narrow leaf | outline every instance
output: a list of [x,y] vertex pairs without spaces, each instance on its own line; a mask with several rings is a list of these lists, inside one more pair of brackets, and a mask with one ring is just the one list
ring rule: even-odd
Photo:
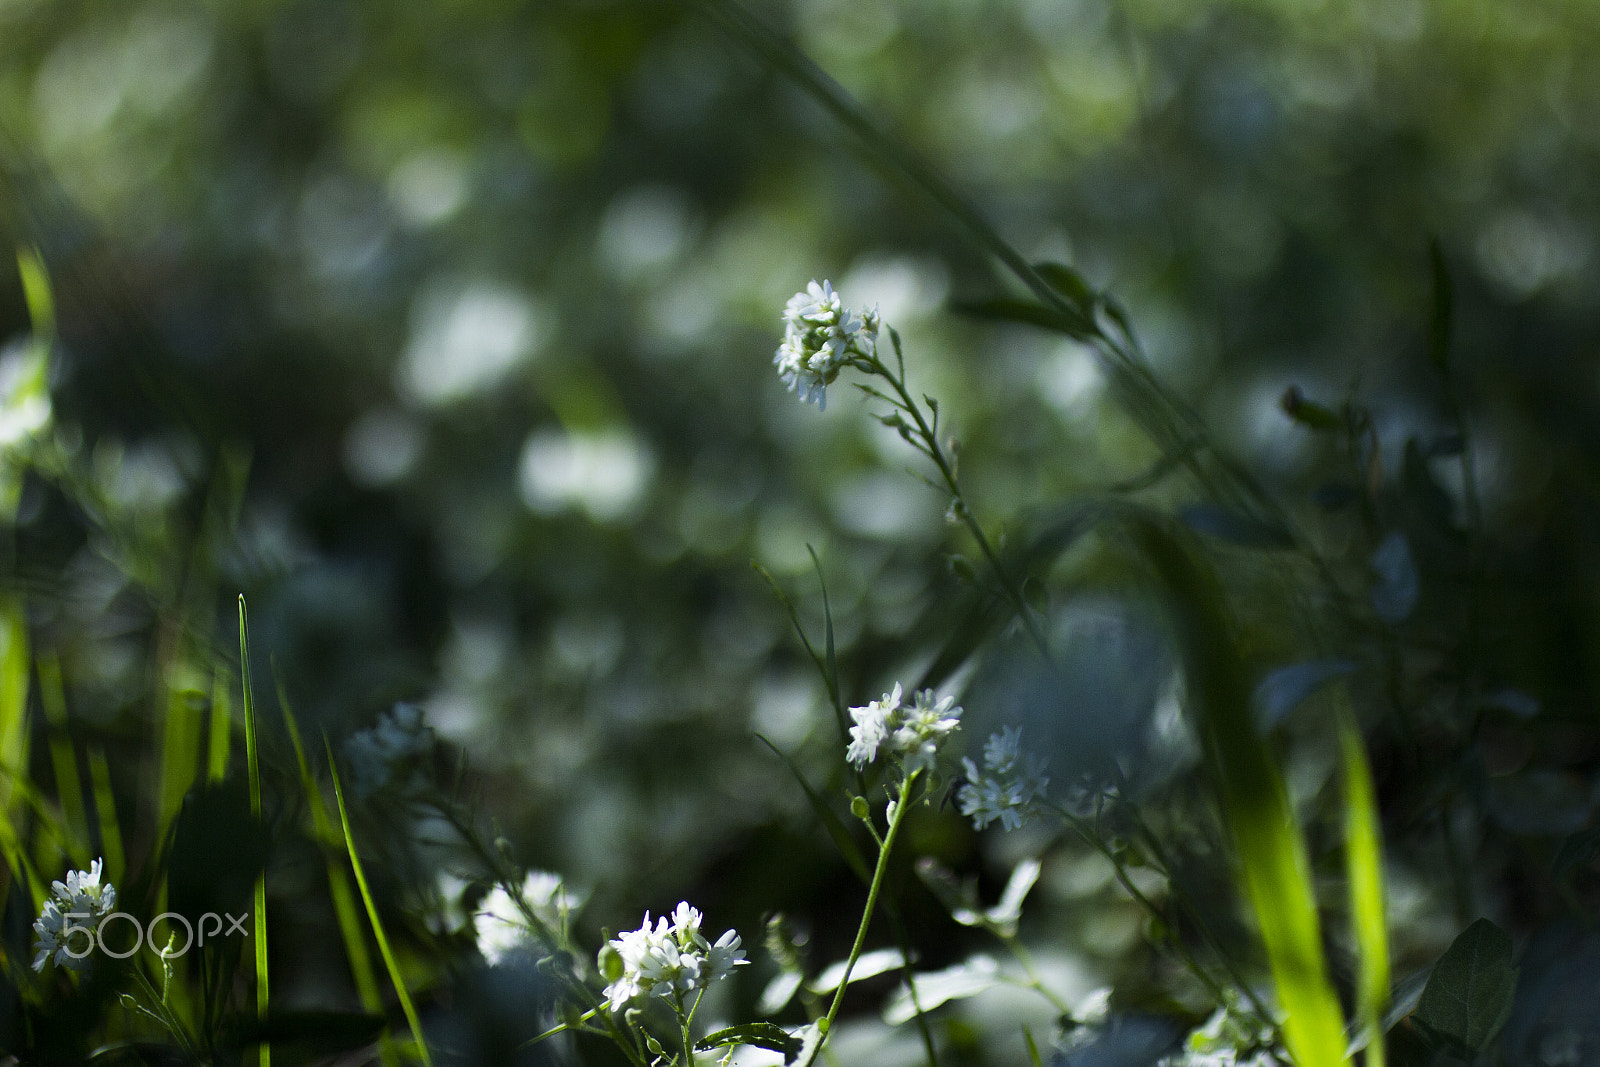
[[732,1045],[747,1045],[782,1053],[786,1064],[791,1063],[800,1052],[803,1042],[775,1024],[764,1022],[754,1022],[729,1027],[705,1036],[695,1046],[696,1051],[708,1051]]
[[826,829],[845,862],[863,883],[870,884],[871,873],[862,854],[842,822],[826,803],[811,787],[789,757],[768,739],[758,734],[758,738],[780,758],[802,788],[813,810]]
[[358,889],[364,904],[374,937],[409,1026],[416,1046],[425,1065],[432,1067],[432,1061],[420,1020],[383,927],[376,904],[371,894],[354,840],[340,778],[334,760],[331,744],[324,737],[344,841]]
[[1338,727],[1345,789],[1346,870],[1357,953],[1356,1015],[1368,1035],[1366,1063],[1369,1067],[1384,1067],[1385,1053],[1382,1019],[1390,993],[1390,966],[1385,913],[1379,815],[1371,771],[1359,731],[1347,706],[1341,715]]

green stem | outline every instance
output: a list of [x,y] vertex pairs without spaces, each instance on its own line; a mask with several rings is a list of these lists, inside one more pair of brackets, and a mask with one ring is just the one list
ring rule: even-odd
[[842,1004],[853,968],[861,955],[870,923],[885,876],[893,846],[909,809],[913,786],[920,772],[913,772],[903,784],[878,857],[858,931],[837,990],[828,1012],[822,1023],[822,1043],[825,1043]]
[[930,427],[906,387],[902,377],[895,374],[875,354],[865,358],[867,371],[888,381],[900,397],[900,406],[914,421],[917,434],[923,442],[922,450],[934,464],[954,502],[954,512],[967,528],[1029,635],[1047,661],[1053,661],[1049,646],[1034,620],[1020,589],[1003,565],[966,501],[953,466],[946,456],[935,433]]
[[1047,999],[1060,1015],[1069,1017],[1073,1014],[1069,1006],[1055,994],[1047,988],[1037,970],[1031,954],[1015,934],[1007,935],[991,925],[991,930],[1004,943],[1023,969],[1028,978],[1028,986]]

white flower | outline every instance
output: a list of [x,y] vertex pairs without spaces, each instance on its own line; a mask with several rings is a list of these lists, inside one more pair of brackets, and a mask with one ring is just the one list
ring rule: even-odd
[[[517,955],[541,955],[538,932],[531,927],[517,903],[503,886],[498,885],[482,899],[474,918],[474,932],[479,950],[490,966],[498,966]],[[568,887],[560,875],[542,871],[528,873],[522,889],[522,899],[538,920],[559,937],[565,929],[568,917],[582,906],[588,894]]]
[[785,337],[773,359],[782,380],[806,402],[815,401],[825,410],[827,385],[832,383],[852,356],[868,357],[875,353],[876,338],[881,322],[876,307],[860,316],[845,307],[829,282],[812,280],[805,291],[790,298],[784,311]]
[[670,917],[661,916],[652,927],[648,912],[640,929],[623,933],[607,945],[621,961],[621,974],[603,991],[611,1009],[621,1011],[641,996],[656,995],[681,1003],[746,962],[738,933],[729,929],[712,945],[701,932],[702,913],[682,901]]
[[879,747],[887,737],[899,712],[902,696],[902,686],[897,682],[892,692],[865,706],[850,709],[850,714],[855,723],[850,729],[851,742],[847,750],[847,759],[859,769],[875,759]]
[[1043,795],[1049,779],[1043,775],[1044,760],[1032,755],[1024,757],[1020,754],[1021,729],[1008,727],[991,736],[985,746],[984,768],[981,772],[969,757],[962,760],[967,781],[958,792],[957,803],[963,815],[973,818],[975,828],[981,830],[997,819],[1007,831],[1019,828],[1031,813],[1034,800]]
[[93,944],[92,933],[75,943],[71,935],[79,930],[92,931],[115,907],[117,896],[113,885],[101,883],[102,861],[96,858],[88,871],[70,871],[65,879],[52,882],[52,898],[46,901],[39,917],[32,926],[36,935],[34,970],[41,971],[53,954],[56,963],[81,972],[89,966],[88,953]]
[[916,694],[913,705],[905,711],[903,720],[893,735],[893,747],[902,757],[903,765],[907,774],[920,770],[933,770],[939,746],[958,726],[962,708],[954,705],[954,697],[948,696],[935,700],[933,690],[923,690]]
[[855,724],[850,730],[851,740],[846,756],[858,769],[875,760],[881,748],[898,758],[906,774],[933,769],[941,743],[958,727],[963,708],[954,705],[954,697],[936,698],[932,690],[924,690],[916,694],[911,705],[902,706],[903,687],[897,682],[893,691],[863,707],[849,709]]
[[40,343],[25,343],[9,346],[0,359],[0,452],[21,448],[47,430],[52,418],[52,406],[47,384],[47,348]]
[[414,704],[400,703],[381,715],[372,727],[352,734],[344,743],[344,753],[349,762],[351,786],[356,795],[364,797],[393,785],[408,788],[420,785],[422,765],[433,749],[434,737],[432,729],[426,725],[422,709]]

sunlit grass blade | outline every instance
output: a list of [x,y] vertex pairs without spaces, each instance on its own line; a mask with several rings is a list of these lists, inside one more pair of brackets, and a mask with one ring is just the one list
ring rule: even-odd
[[68,730],[68,714],[59,660],[53,653],[41,654],[36,657],[36,669],[39,680],[41,702],[50,731],[49,746],[58,799],[73,861],[80,868],[88,868],[91,836],[82,784],[78,769],[76,754]]
[[14,772],[0,777],[0,846],[15,875],[28,879],[36,910],[43,900],[42,886],[26,853],[25,838],[17,819],[20,806],[14,775],[22,773],[28,765],[30,734],[27,710],[29,685],[30,653],[24,606],[20,598],[12,596],[0,601],[0,765]]
[[428,1067],[432,1067],[432,1060],[421,1024],[397,961],[391,948],[369,888],[355,842],[331,745],[325,738],[325,745],[345,844],[357,885],[364,904],[373,933],[421,1058]]
[[114,883],[121,881],[126,871],[125,855],[116,808],[108,761],[103,748],[91,747],[87,753],[100,839],[100,843],[107,879]]
[[226,670],[219,668],[214,673],[211,710],[208,732],[207,776],[210,782],[220,781],[226,777],[231,750],[232,728],[230,687],[232,680]]
[[[259,762],[258,734],[253,702],[247,612],[245,599],[241,593],[238,600],[242,701],[245,728],[249,791],[252,815],[259,820],[262,813],[262,795]],[[258,1022],[264,1023],[267,1018],[270,998],[268,955],[265,871],[256,880],[254,892],[254,932],[253,941],[256,984],[256,1005]],[[260,1067],[270,1067],[271,1057],[270,1043],[262,1042],[259,1052]]]
[[[372,962],[348,877],[343,867],[328,854],[326,865],[331,898],[359,999],[365,1011],[377,1015],[383,1014],[383,1007]],[[281,679],[277,679],[278,698],[311,814],[315,836],[320,844],[340,847],[344,839],[332,829],[322,794],[305,754],[300,732]],[[399,1061],[386,1032],[380,1038],[379,1053],[385,1067],[391,1067]]]
[[1154,565],[1172,607],[1183,651],[1187,688],[1238,860],[1240,875],[1258,923],[1284,1019],[1281,1032],[1297,1067],[1329,1067],[1346,1062],[1342,1012],[1328,976],[1306,846],[1274,756],[1255,727],[1247,672],[1232,638],[1233,629],[1219,582],[1158,520],[1130,511],[1126,520],[1144,554]]
[[1346,873],[1358,960],[1355,1014],[1366,1041],[1365,1061],[1368,1067],[1383,1067],[1386,1057],[1382,1021],[1389,997],[1391,977],[1385,913],[1379,815],[1371,771],[1359,730],[1347,708],[1339,716],[1338,727],[1345,797]]
[[48,339],[55,335],[55,310],[53,296],[47,270],[36,248],[20,247],[17,251],[17,262],[33,333],[37,338]]
[[181,809],[184,797],[194,785],[198,769],[202,719],[195,705],[198,694],[194,670],[181,650],[174,655],[166,671],[166,709],[162,732],[162,759],[160,769],[160,794],[159,825],[164,832]]

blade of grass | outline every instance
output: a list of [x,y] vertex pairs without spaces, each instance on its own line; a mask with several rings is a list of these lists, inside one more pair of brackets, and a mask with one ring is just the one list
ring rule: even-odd
[[90,747],[87,753],[100,839],[101,852],[108,881],[115,883],[121,881],[126,871],[125,856],[115,805],[114,795],[107,757],[102,747]]
[[763,735],[755,735],[782,760],[804,792],[814,812],[822,823],[848,866],[864,884],[871,883],[871,874],[863,855],[839,818],[811,787],[794,763],[780,749]]
[[85,870],[89,863],[91,839],[83,788],[78,769],[76,754],[68,730],[68,714],[59,659],[54,653],[40,653],[36,659],[41,701],[50,730],[49,745],[58,798],[70,845],[69,851],[76,866]]
[[1282,1027],[1285,1044],[1298,1067],[1329,1067],[1346,1062],[1341,1009],[1328,977],[1306,847],[1275,758],[1254,725],[1248,676],[1232,636],[1233,628],[1219,581],[1157,519],[1129,510],[1126,521],[1141,551],[1154,566],[1172,607],[1184,655],[1186,684],[1237,856],[1246,894],[1256,915],[1285,1022]]
[[209,781],[216,782],[225,778],[231,750],[231,698],[230,693],[231,679],[226,669],[218,668],[214,676],[211,712],[208,734],[207,776]]
[[181,650],[174,654],[168,666],[166,682],[166,715],[163,723],[159,823],[163,833],[181,809],[184,797],[193,786],[197,773],[202,721],[192,698],[195,694],[194,671],[185,653]]
[[[245,728],[250,802],[253,817],[260,819],[262,812],[262,796],[260,775],[258,738],[252,690],[247,609],[245,599],[241,593],[238,604],[242,699]],[[254,932],[253,941],[256,982],[256,1008],[258,1022],[265,1024],[270,1000],[265,879],[265,871],[256,880],[254,892]],[[271,1053],[270,1043],[262,1042],[259,1051],[259,1067],[270,1067]]]
[[[374,1015],[383,1015],[383,1007],[372,963],[346,871],[328,855],[326,861],[330,893],[360,1002],[365,1010]],[[303,788],[311,812],[316,839],[326,845],[341,845],[343,839],[333,831],[322,794],[305,755],[301,736],[281,678],[275,678],[280,707],[295,756]],[[386,1029],[379,1042],[380,1058],[385,1067],[396,1067],[398,1059]]]
[[345,845],[360,894],[364,904],[373,933],[408,1024],[411,1028],[415,1044],[425,1065],[432,1067],[432,1062],[423,1030],[400,969],[389,944],[375,902],[372,897],[355,843],[331,744],[324,738]]
[[1382,1020],[1390,992],[1390,967],[1385,916],[1379,817],[1369,761],[1353,716],[1346,707],[1339,716],[1338,727],[1345,795],[1346,870],[1358,960],[1356,1002],[1356,1016],[1366,1039],[1365,1063],[1370,1067],[1383,1067],[1386,1059]]

